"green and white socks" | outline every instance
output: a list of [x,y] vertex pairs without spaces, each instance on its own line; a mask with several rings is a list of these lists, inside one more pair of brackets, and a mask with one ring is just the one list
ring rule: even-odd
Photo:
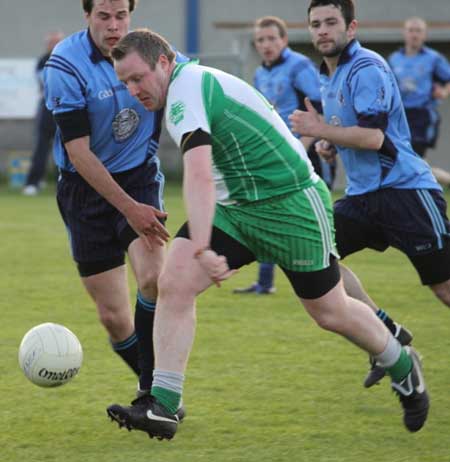
[[388,342],[384,351],[378,355],[374,356],[378,364],[385,369],[391,377],[393,381],[399,383],[408,376],[413,366],[412,360],[407,351],[392,335],[389,335]]
[[151,395],[155,397],[171,414],[175,414],[181,406],[181,401],[184,379],[184,375],[180,373],[165,371],[156,368],[153,372],[153,379],[151,391]]

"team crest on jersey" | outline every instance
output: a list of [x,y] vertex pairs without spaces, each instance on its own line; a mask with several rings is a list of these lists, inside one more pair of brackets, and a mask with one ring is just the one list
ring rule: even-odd
[[415,92],[417,89],[417,84],[415,79],[411,77],[406,77],[400,80],[400,88],[402,92]]
[[169,113],[169,118],[170,122],[176,125],[182,121],[184,117],[185,105],[186,104],[182,101],[176,101],[171,105]]
[[138,113],[134,109],[126,108],[120,111],[115,117],[112,124],[114,138],[116,142],[122,142],[129,138],[136,130],[139,124],[140,119]]

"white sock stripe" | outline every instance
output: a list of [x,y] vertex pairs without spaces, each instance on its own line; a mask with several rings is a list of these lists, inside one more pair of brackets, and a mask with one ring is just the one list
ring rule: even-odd
[[155,369],[153,372],[153,381],[152,386],[161,387],[172,391],[181,395],[183,390],[184,375],[180,373]]
[[389,336],[388,341],[384,351],[378,355],[375,355],[374,357],[379,365],[386,368],[393,366],[398,360],[400,356],[401,352],[401,346],[399,342],[390,333]]

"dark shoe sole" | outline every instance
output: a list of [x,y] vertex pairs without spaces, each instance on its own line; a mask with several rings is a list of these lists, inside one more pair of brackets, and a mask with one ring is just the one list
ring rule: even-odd
[[261,291],[253,290],[252,291],[244,289],[243,290],[239,289],[234,289],[232,293],[234,294],[243,295],[272,295],[276,292],[276,288],[273,288]]
[[365,388],[369,388],[377,384],[384,378],[386,374],[386,370],[382,367],[376,365],[372,368],[371,368],[368,374],[365,379],[363,384]]
[[404,326],[400,326],[400,330],[398,334],[395,338],[399,341],[402,346],[410,345],[412,343],[413,337],[412,333],[407,329]]

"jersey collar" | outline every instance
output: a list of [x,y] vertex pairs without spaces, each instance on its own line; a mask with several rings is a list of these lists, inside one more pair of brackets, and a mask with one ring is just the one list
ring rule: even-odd
[[[406,49],[405,47],[401,47],[399,50],[399,52],[406,56]],[[422,46],[417,53],[418,54],[420,54],[425,53],[426,49],[425,51],[425,46]]]
[[87,29],[87,33],[88,41],[91,47],[91,49],[90,58],[93,64],[97,64],[104,60],[105,61],[106,61],[112,65],[113,63],[111,59],[112,58],[106,57],[104,56],[96,45],[90,33],[89,29]]
[[268,65],[263,62],[261,64],[265,69],[270,70],[275,67],[284,63],[291,53],[291,49],[289,47],[285,47],[282,51],[279,56],[275,61]]
[[[338,67],[345,64],[349,62],[354,55],[361,47],[360,43],[356,39],[352,39],[346,46],[340,55],[338,62]],[[329,74],[328,68],[325,62],[326,61],[322,61],[320,68],[320,73],[327,75]]]
[[172,72],[170,78],[170,82],[171,82],[176,79],[176,78],[184,67],[187,65],[195,64],[199,64],[199,60],[197,59],[192,59],[189,61],[185,62],[177,63]]

